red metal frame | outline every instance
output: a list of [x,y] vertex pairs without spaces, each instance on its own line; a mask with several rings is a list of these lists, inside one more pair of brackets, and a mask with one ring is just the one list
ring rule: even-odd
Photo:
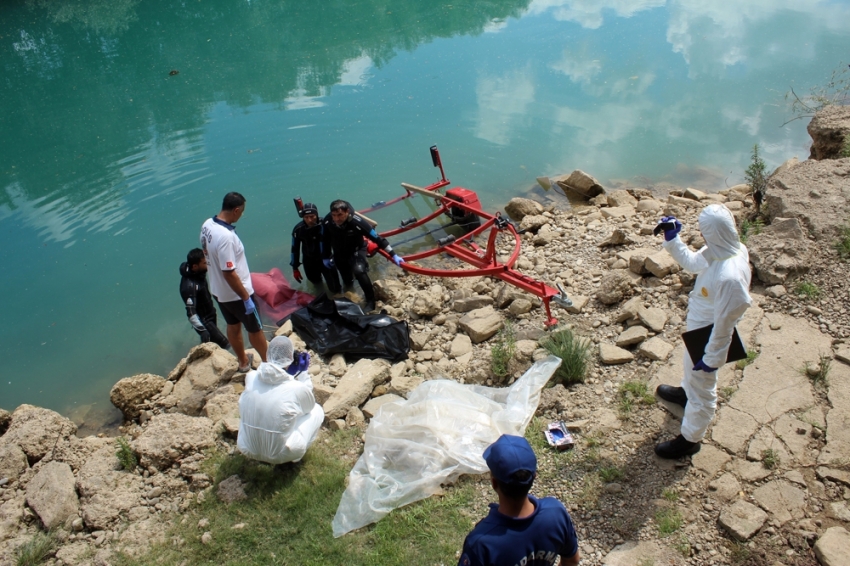
[[[382,237],[389,238],[426,224],[444,214],[451,216],[450,209],[460,209],[467,213],[477,215],[482,221],[480,226],[444,245],[405,256],[401,267],[409,272],[432,277],[462,277],[489,276],[498,278],[541,299],[547,316],[546,326],[551,327],[557,324],[558,320],[552,316],[550,303],[553,299],[560,304],[568,307],[571,303],[563,289],[555,289],[542,282],[516,271],[514,266],[521,252],[521,239],[515,227],[498,213],[492,214],[436,192],[450,183],[445,177],[439,155],[434,145],[431,149],[435,166],[440,166],[441,180],[421,189],[431,193],[439,205],[436,210],[422,218],[404,226],[379,233]],[[471,265],[474,269],[450,270],[424,268],[412,262],[435,255],[445,253]],[[509,259],[503,263],[498,260],[496,253],[496,240],[498,232],[507,231],[514,236],[514,249]],[[380,203],[360,212],[366,213],[394,204],[418,193],[405,188],[406,194],[387,202]],[[483,249],[475,243],[474,238],[488,231],[487,244]],[[377,251],[389,260],[391,256],[383,250]],[[460,187],[456,189],[467,190]]]

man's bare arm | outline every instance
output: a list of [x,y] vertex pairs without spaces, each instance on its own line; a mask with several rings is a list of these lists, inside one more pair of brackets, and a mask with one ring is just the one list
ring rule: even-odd
[[578,566],[580,559],[580,552],[578,549],[575,554],[571,557],[567,557],[561,556],[561,563],[560,561],[561,566]]

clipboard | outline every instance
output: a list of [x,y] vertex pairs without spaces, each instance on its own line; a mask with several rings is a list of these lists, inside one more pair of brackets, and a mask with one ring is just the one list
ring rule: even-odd
[[[681,335],[693,363],[701,360],[704,355],[706,346],[710,338],[713,328],[713,324],[704,327],[682,333]],[[725,363],[732,362],[747,358],[747,351],[735,327]]]

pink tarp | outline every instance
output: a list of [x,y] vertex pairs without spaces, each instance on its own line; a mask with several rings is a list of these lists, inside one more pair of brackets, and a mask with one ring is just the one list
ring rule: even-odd
[[280,320],[310,303],[315,297],[311,295],[291,288],[286,278],[279,268],[273,268],[267,273],[251,273],[251,279],[255,295],[258,300],[258,306],[260,313],[264,320],[275,324]]

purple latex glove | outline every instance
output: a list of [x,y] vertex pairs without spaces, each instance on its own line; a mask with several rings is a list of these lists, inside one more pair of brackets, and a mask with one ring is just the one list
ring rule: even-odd
[[665,241],[670,241],[674,239],[682,229],[682,223],[673,216],[666,216],[661,219],[661,222],[670,222],[674,224],[674,228],[671,230],[665,230],[664,235]]
[[286,370],[287,373],[293,376],[308,369],[310,361],[310,355],[305,352],[295,352],[295,358],[292,363]]
[[692,369],[695,371],[701,371],[709,373],[717,372],[717,368],[713,368],[705,364],[701,358]]
[[249,297],[249,298],[243,301],[244,306],[246,311],[245,315],[249,315],[255,312],[256,308],[254,303],[251,297]]
[[391,259],[397,266],[401,266],[401,264],[405,263],[405,260],[401,257],[396,254],[393,254]]

